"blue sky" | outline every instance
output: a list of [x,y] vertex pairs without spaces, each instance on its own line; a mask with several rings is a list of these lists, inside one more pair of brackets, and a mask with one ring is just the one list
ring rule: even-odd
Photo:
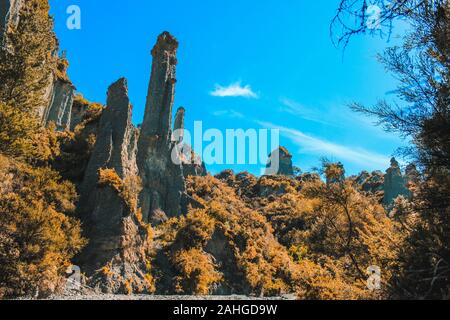
[[[236,128],[281,128],[280,143],[288,148],[293,155],[294,164],[306,171],[319,165],[321,157],[343,162],[349,175],[364,170],[385,170],[389,164],[389,158],[404,141],[373,126],[371,120],[351,112],[345,104],[355,101],[373,105],[379,98],[394,98],[388,93],[396,88],[396,82],[376,60],[375,55],[396,41],[396,29],[389,44],[386,39],[367,36],[353,38],[343,57],[342,49],[334,48],[329,35],[329,23],[335,11],[338,0],[288,0],[280,1],[266,0],[192,1],[174,0],[170,1],[136,0],[127,2],[116,0],[49,0],[61,49],[65,49],[70,62],[69,75],[80,93],[90,100],[105,103],[107,87],[121,76],[128,78],[130,98],[134,107],[134,123],[142,122],[151,64],[150,51],[159,33],[166,30],[175,35],[179,42],[175,108],[182,105],[186,108],[186,128],[192,130],[194,121],[202,120],[204,129],[215,128],[222,130]],[[66,26],[68,5],[78,5],[81,10],[81,30],[69,30]],[[261,166],[249,165],[213,165],[208,167],[214,174],[228,167],[236,171],[247,170],[258,175]]]

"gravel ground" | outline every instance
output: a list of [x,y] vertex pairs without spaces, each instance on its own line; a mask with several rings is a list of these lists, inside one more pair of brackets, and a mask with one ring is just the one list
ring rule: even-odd
[[49,298],[48,300],[151,300],[181,300],[179,301],[186,300],[295,300],[295,295],[286,295],[278,297],[263,298],[244,296],[235,295],[227,296],[189,296],[175,295],[171,296],[149,295],[118,295],[96,294],[89,295],[74,295],[54,296]]

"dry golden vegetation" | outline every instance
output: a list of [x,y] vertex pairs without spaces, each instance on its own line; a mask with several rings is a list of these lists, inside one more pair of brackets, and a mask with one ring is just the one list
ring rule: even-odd
[[73,185],[68,182],[62,181],[57,173],[48,168],[35,168],[31,166],[0,155],[0,270],[0,294],[5,296],[45,294],[53,292],[60,283],[62,275],[70,264],[71,258],[85,245],[85,240],[80,237],[81,227],[79,222],[71,216],[75,210],[74,202],[76,195]]
[[[233,189],[214,177],[189,177],[187,190],[196,202],[196,208],[191,208],[186,217],[174,218],[158,228],[163,233],[166,253],[176,269],[173,286],[179,293],[202,294],[218,292],[241,292],[257,295],[277,295],[296,291],[300,299],[363,299],[388,297],[392,273],[396,272],[398,248],[405,237],[399,224],[388,218],[385,211],[376,199],[360,193],[352,187],[350,180],[338,180],[343,176],[342,172],[325,168],[331,183],[314,180],[304,183],[290,177],[262,177],[258,179],[248,174],[234,175],[228,171],[217,176],[235,187]],[[379,266],[383,271],[383,291],[374,292],[367,289],[367,268],[374,265]]]

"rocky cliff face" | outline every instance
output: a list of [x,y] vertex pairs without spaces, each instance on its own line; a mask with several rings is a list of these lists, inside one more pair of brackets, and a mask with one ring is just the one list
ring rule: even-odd
[[387,169],[385,175],[380,171],[375,171],[371,173],[364,171],[353,178],[353,185],[362,191],[376,195],[385,206],[388,207],[392,205],[395,199],[399,196],[403,196],[408,199],[411,195],[411,193],[407,186],[409,182],[417,182],[419,175],[414,165],[408,165],[405,171],[405,175],[402,174],[399,164],[395,158],[391,158],[391,166]]
[[43,117],[43,122],[47,125],[51,122],[55,123],[57,130],[63,131],[71,128],[71,119],[72,109],[74,97],[74,87],[70,82],[64,81],[57,79],[53,85],[52,92],[51,96],[52,96],[49,106],[45,109],[45,113]]
[[62,131],[72,128],[72,112],[74,97],[75,87],[69,79],[67,74],[68,62],[65,58],[59,58],[58,61],[57,66],[54,71],[52,77],[52,85],[50,86],[51,90],[49,105],[45,109],[42,120],[45,125],[49,125],[52,121],[56,126],[57,130]]
[[[41,100],[37,108],[36,113],[43,125],[47,125],[51,122],[55,123],[58,130],[62,131],[70,127],[71,113],[75,88],[67,77],[67,60],[59,58],[54,52],[58,51],[56,37],[55,35],[54,48],[46,48],[48,51],[46,58],[51,57],[48,61],[39,61],[52,66],[48,72],[40,71],[36,73],[40,79],[34,79],[35,82],[43,82],[40,92]],[[23,21],[23,16],[27,14],[34,14],[36,3],[28,2],[21,0],[3,0],[0,4],[0,43],[6,47],[11,54],[17,54],[15,46],[9,41],[12,34],[21,32],[23,26],[20,25],[20,21]],[[41,2],[42,7],[45,8],[46,4]],[[7,30],[9,36],[4,36]],[[47,13],[47,19],[51,19]]]
[[0,4],[0,42],[3,42],[3,36],[5,31],[9,28],[14,28],[18,25],[20,18],[19,12],[24,2],[23,0],[2,0]]

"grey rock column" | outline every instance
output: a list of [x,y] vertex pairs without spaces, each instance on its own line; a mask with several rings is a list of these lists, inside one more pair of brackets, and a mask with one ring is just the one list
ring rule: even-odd
[[110,86],[108,90],[107,105],[101,116],[98,136],[90,159],[85,174],[81,188],[81,192],[80,205],[83,212],[90,213],[97,203],[95,191],[98,179],[98,170],[103,168],[114,169],[122,180],[127,176],[137,174],[136,157],[136,147],[137,131],[132,122],[132,107],[129,101],[128,94],[127,83],[126,79],[122,78]]
[[152,51],[153,61],[144,119],[140,133],[137,160],[139,171],[143,184],[143,189],[140,196],[140,206],[142,210],[144,220],[157,223],[169,216],[178,216],[181,212],[183,195],[185,191],[185,184],[182,165],[172,162],[171,155],[174,144],[171,140],[171,124],[176,78],[175,80],[177,62],[176,55],[178,44],[177,40],[167,32],[163,32],[158,38],[157,42]]
[[[120,79],[109,87],[106,108],[102,114],[100,121],[98,137],[83,181],[79,206],[84,228],[84,234],[89,241],[88,245],[79,256],[77,262],[89,276],[96,274],[99,269],[107,264],[111,264],[113,273],[144,283],[145,260],[142,255],[142,251],[145,246],[146,235],[134,213],[118,192],[111,187],[98,185],[98,171],[103,168],[114,169],[122,180],[137,174],[137,169],[135,156],[137,129],[131,124],[132,108],[128,96],[126,79]],[[114,293],[119,292],[118,281],[112,282],[99,280],[104,291]]]

